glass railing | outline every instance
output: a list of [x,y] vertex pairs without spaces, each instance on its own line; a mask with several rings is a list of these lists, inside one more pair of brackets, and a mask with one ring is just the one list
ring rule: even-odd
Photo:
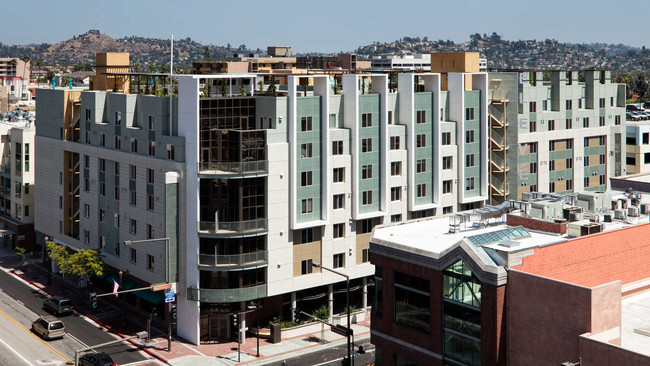
[[260,219],[244,221],[227,222],[201,221],[198,224],[200,233],[207,233],[215,235],[223,235],[242,234],[253,233],[267,230],[268,219],[264,218],[265,219]]
[[259,252],[248,253],[233,255],[221,255],[199,254],[198,259],[199,266],[209,266],[213,267],[224,266],[234,266],[257,265],[266,263],[267,259],[267,251],[261,251]]
[[267,295],[267,284],[235,289],[200,289],[189,287],[187,294],[188,300],[192,300],[210,303],[220,303],[233,302],[248,301],[266,297]]
[[199,171],[203,173],[207,173],[211,172],[220,173],[241,174],[250,173],[264,173],[268,172],[268,160],[261,160],[259,161],[233,162],[199,162]]

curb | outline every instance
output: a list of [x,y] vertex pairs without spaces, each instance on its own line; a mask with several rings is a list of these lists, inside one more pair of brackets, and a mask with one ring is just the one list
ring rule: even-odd
[[[18,278],[32,286],[38,289],[47,295],[52,296],[52,294],[45,290],[45,288],[41,283],[36,283],[25,277],[21,274],[17,273],[14,269],[10,269],[8,273]],[[113,334],[114,334],[123,339],[128,337],[113,330],[111,326],[104,324],[94,317],[83,312],[78,310],[75,310],[98,325],[103,327]],[[166,364],[170,364],[168,360],[161,356],[153,352],[141,345],[132,340],[128,340],[128,342],[147,354],[148,355],[157,359],[162,362]]]

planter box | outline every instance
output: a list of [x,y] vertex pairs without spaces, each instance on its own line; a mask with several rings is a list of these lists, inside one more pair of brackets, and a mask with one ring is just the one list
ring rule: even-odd
[[307,334],[319,332],[321,329],[321,323],[314,322],[312,323],[308,323],[293,327],[289,328],[283,328],[281,332],[282,334],[282,338],[291,338]]
[[[363,321],[366,319],[366,311],[364,310],[360,310],[350,314],[350,319],[352,324]],[[338,324],[340,325],[347,326],[347,314],[336,314],[338,315],[333,315],[332,319],[332,323],[336,325]]]

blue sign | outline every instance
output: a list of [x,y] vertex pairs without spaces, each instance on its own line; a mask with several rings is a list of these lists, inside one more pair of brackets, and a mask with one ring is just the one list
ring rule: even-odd
[[165,290],[165,303],[175,302],[175,294],[174,290],[170,288]]

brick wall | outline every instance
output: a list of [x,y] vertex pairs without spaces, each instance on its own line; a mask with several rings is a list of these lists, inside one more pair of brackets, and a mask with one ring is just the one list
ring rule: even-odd
[[531,218],[524,217],[517,215],[507,214],[507,225],[512,226],[522,226],[528,229],[546,232],[562,234],[566,234],[567,230],[567,223],[558,223],[542,220]]
[[535,249],[535,255],[524,258],[522,264],[512,268],[518,270],[584,286],[591,287],[617,280],[625,284],[644,279],[650,276],[646,265],[650,262],[650,223],[634,226],[573,239],[566,242]]

